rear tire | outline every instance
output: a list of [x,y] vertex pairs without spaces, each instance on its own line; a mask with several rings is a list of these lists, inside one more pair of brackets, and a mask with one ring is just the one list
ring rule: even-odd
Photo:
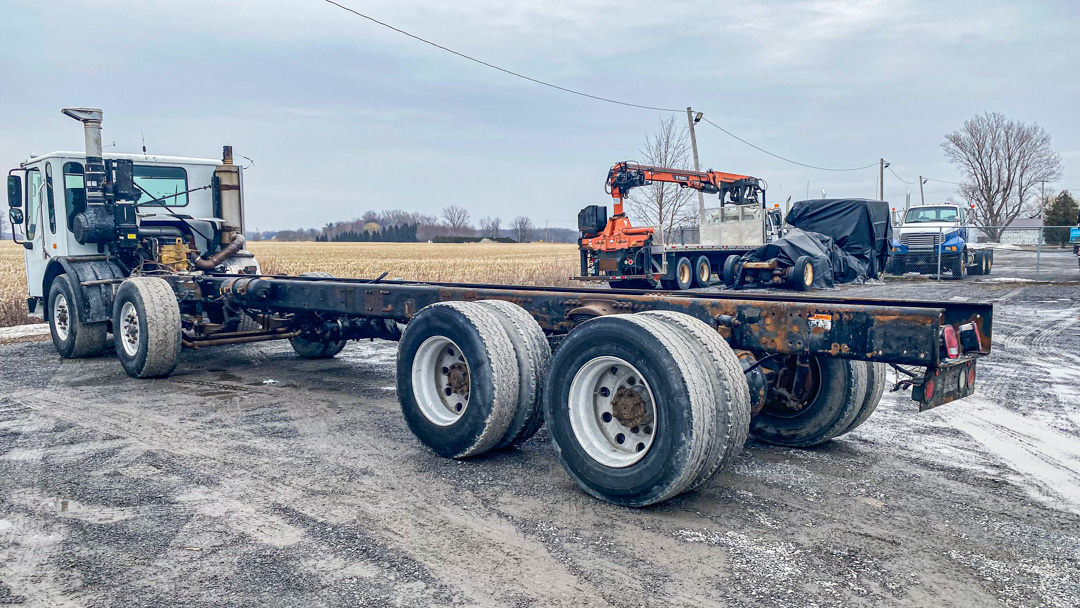
[[694,276],[694,283],[695,287],[702,288],[708,287],[712,276],[712,268],[708,257],[703,255],[698,257],[694,264],[695,273]]
[[687,344],[682,334],[660,319],[644,315],[606,315],[586,322],[570,332],[554,355],[545,392],[545,416],[556,454],[571,478],[588,494],[617,505],[639,507],[661,502],[685,490],[701,476],[716,438],[717,400],[696,350]]
[[738,273],[738,263],[741,258],[737,255],[729,255],[725,260],[723,266],[723,279],[725,286],[731,288],[735,286]]
[[118,359],[128,374],[134,378],[152,378],[169,376],[177,366],[181,347],[181,323],[179,307],[174,291],[166,280],[154,277],[136,277],[124,280],[117,291],[113,308],[113,324],[114,342]]
[[693,288],[695,281],[695,271],[694,267],[686,257],[679,257],[676,263],[674,287],[680,290],[687,290]]
[[866,395],[867,388],[866,367],[863,363],[827,357],[813,357],[812,362],[818,365],[819,384],[816,388],[816,395],[800,410],[790,410],[766,404],[765,409],[751,420],[750,435],[764,442],[791,447],[811,447],[825,443],[850,427],[862,408]]
[[71,359],[95,356],[101,353],[107,341],[107,321],[96,323],[83,323],[78,320],[75,291],[67,274],[62,274],[54,278],[48,296],[48,306],[51,338],[57,351],[63,358]]
[[[347,340],[331,341],[327,342],[309,340],[301,336],[290,338],[290,343],[295,353],[301,357],[309,359],[321,359],[332,358],[341,352],[347,344]],[[320,271],[302,272],[299,277],[334,278],[332,274]]]
[[808,256],[800,256],[795,262],[792,270],[791,279],[797,291],[807,291],[812,288],[814,277],[814,271],[811,260]]
[[736,459],[747,439],[751,414],[749,386],[738,358],[727,341],[705,323],[689,315],[672,311],[650,311],[639,314],[658,318],[682,333],[685,342],[697,350],[698,360],[707,366],[706,372],[717,401],[714,440],[710,446],[703,470],[685,491],[692,491],[702,486]]
[[866,362],[867,374],[867,388],[865,398],[854,421],[841,433],[837,436],[849,433],[864,423],[876,410],[881,399],[887,382],[887,367],[884,363],[872,362]]
[[441,457],[462,458],[479,455],[495,446],[506,434],[516,412],[519,394],[518,366],[513,343],[494,312],[488,307],[475,302],[445,302],[430,305],[419,311],[407,325],[399,344],[397,362],[397,391],[405,420],[413,434],[425,445]]
[[488,308],[496,316],[509,337],[515,351],[519,376],[519,391],[514,416],[503,438],[495,445],[493,449],[522,444],[536,433],[543,424],[543,393],[548,368],[551,358],[551,350],[545,334],[534,318],[520,306],[507,301],[497,300],[484,300],[477,303]]

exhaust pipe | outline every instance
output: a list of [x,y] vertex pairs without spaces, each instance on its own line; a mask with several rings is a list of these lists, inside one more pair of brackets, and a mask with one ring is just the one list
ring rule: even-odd
[[61,113],[83,123],[84,127],[86,161],[84,178],[86,194],[86,201],[88,205],[105,204],[104,182],[106,178],[101,139],[101,125],[103,118],[102,110],[94,108],[64,108]]
[[227,246],[207,259],[197,258],[194,263],[197,269],[206,270],[212,270],[221,264],[228,258],[240,251],[243,247],[246,241],[245,237],[242,233],[234,232],[231,240]]

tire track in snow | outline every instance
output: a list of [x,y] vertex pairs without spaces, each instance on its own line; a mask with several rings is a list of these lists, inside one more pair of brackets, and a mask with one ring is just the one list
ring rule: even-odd
[[1080,444],[1075,437],[1060,433],[1044,426],[1040,421],[1027,418],[977,396],[971,396],[964,408],[948,408],[937,411],[937,415],[954,427],[966,433],[1018,474],[1013,481],[1035,498],[1058,509],[1080,514]]

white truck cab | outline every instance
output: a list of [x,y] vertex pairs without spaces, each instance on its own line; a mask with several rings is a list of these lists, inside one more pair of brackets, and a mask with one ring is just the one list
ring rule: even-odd
[[[75,216],[86,209],[85,153],[58,151],[30,158],[8,173],[22,177],[22,219],[21,223],[29,299],[44,298],[44,276],[51,260],[74,256],[94,256],[103,253],[95,243],[79,244],[72,229]],[[137,208],[138,224],[150,226],[159,221],[175,222],[176,214],[188,218],[194,225],[205,224],[215,217],[213,196],[210,187],[194,190],[210,184],[220,160],[210,159],[134,154],[105,154],[104,160],[130,160],[133,164],[133,179],[140,191],[140,200],[163,199],[158,203]],[[194,234],[201,249],[207,247],[208,230],[203,230],[205,236]],[[41,310],[34,305],[36,315]]]

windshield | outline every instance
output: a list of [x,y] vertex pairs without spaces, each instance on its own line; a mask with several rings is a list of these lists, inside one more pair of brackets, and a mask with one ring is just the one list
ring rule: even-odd
[[153,199],[163,199],[156,205],[173,206],[185,206],[187,202],[187,180],[186,171],[180,167],[168,167],[135,165],[133,174],[134,182],[146,192],[139,191],[141,195],[139,202],[144,204]]
[[955,207],[918,207],[909,210],[904,223],[941,222],[955,222],[959,213]]

